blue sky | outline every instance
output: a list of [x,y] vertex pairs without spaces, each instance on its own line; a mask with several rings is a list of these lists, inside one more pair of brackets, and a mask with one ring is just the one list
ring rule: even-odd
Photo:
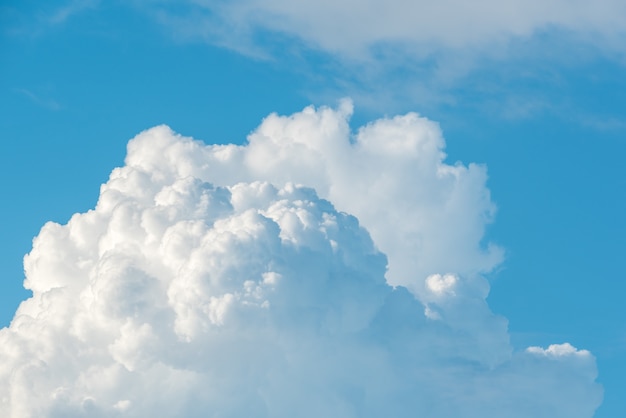
[[414,111],[440,124],[447,146],[448,162],[483,163],[488,167],[488,186],[499,211],[485,238],[505,248],[506,260],[488,276],[492,288],[488,300],[492,311],[507,318],[514,348],[568,342],[595,354],[605,398],[595,417],[625,416],[626,321],[623,255],[626,248],[626,174],[626,81],[624,63],[624,11],[619,2],[601,1],[593,11],[555,1],[538,13],[497,14],[487,19],[489,1],[481,13],[468,12],[467,23],[432,12],[442,23],[430,26],[421,21],[423,33],[410,32],[391,6],[382,23],[368,32],[368,13],[355,12],[350,20],[336,10],[336,22],[316,7],[304,14],[277,1],[266,7],[251,1],[233,2],[232,8],[207,2],[173,5],[166,2],[50,2],[43,7],[35,2],[8,1],[0,9],[0,127],[4,135],[0,145],[2,194],[0,323],[7,327],[19,303],[29,295],[23,288],[22,257],[31,250],[32,239],[46,221],[67,222],[72,214],[94,208],[100,187],[114,167],[123,165],[127,141],[143,130],[164,123],[179,133],[213,143],[242,143],[269,113],[292,114],[310,104],[335,106],[340,98],[352,97],[356,109],[350,124],[356,128],[378,117]]

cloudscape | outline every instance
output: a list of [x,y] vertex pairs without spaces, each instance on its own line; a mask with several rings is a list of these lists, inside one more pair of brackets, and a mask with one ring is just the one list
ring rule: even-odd
[[124,166],[113,169],[93,210],[74,214],[66,225],[50,222],[43,226],[24,261],[26,286],[34,295],[20,305],[9,327],[0,330],[0,415],[8,417],[469,417],[592,417],[603,396],[593,353],[564,341],[513,349],[505,318],[493,313],[486,302],[490,287],[486,276],[501,264],[505,252],[497,245],[485,241],[485,230],[497,213],[487,185],[487,168],[480,164],[447,163],[444,139],[437,123],[414,113],[376,119],[353,131],[349,125],[353,104],[345,99],[335,108],[311,106],[288,116],[270,114],[241,145],[214,145],[184,136],[163,125],[143,131],[129,141]]
[[487,417],[625,418],[626,330],[624,250],[626,246],[626,76],[626,3],[622,0],[437,0],[227,0],[54,0],[0,2],[0,366],[0,418],[79,417]]

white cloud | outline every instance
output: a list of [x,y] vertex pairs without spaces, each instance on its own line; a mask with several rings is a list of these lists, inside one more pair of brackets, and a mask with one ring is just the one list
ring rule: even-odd
[[[178,19],[194,17],[196,26],[187,26],[186,31],[196,31],[221,42],[245,44],[244,36],[250,37],[259,29],[296,37],[312,47],[347,57],[360,59],[374,52],[385,54],[385,50],[399,46],[405,47],[417,54],[430,54],[437,48],[471,48],[502,42],[512,37],[529,37],[546,30],[554,29],[610,39],[623,35],[626,29],[626,4],[617,0],[600,0],[592,3],[572,0],[507,0],[503,1],[489,0],[474,1],[470,3],[458,0],[430,1],[387,0],[349,1],[333,1],[239,0],[227,2],[198,0],[187,2],[187,13],[178,9]],[[151,6],[168,2],[149,2]]]
[[347,120],[352,110],[348,101],[337,110],[308,108],[289,117],[269,115],[243,146],[208,145],[177,135],[164,125],[143,132],[129,143],[126,165],[113,171],[94,210],[73,216],[67,225],[45,224],[25,261],[26,283],[34,297],[22,303],[10,327],[0,330],[0,413],[7,417],[129,416],[328,417],[432,416],[591,417],[602,397],[592,354],[565,344],[513,352],[504,319],[490,312],[485,300],[490,286],[482,276],[500,262],[503,254],[496,246],[481,246],[485,226],[493,215],[484,166],[444,163],[443,139],[436,124],[415,114],[377,120],[351,135]]
[[[238,0],[223,2],[208,0],[190,0],[173,4],[168,1],[150,1],[136,0],[134,4],[158,21],[178,39],[203,41],[253,57],[272,60],[277,66],[307,77],[301,92],[314,102],[325,103],[347,95],[352,96],[360,106],[380,114],[414,108],[417,103],[422,110],[447,111],[451,108],[474,109],[483,114],[510,119],[528,118],[547,111],[558,118],[568,118],[573,109],[566,99],[576,93],[567,87],[569,83],[554,83],[554,73],[575,84],[579,79],[570,79],[572,70],[588,72],[588,62],[612,62],[619,67],[624,60],[626,28],[626,3],[620,0],[601,0],[590,2],[570,0],[482,0],[470,2],[459,0],[424,1],[400,0],[334,1]],[[577,100],[574,110],[580,120],[595,112]]]
[[584,357],[589,357],[591,353],[586,350],[578,350],[569,343],[562,344],[552,344],[546,349],[539,347],[528,347],[527,350],[528,352],[539,355],[557,357],[577,356]]

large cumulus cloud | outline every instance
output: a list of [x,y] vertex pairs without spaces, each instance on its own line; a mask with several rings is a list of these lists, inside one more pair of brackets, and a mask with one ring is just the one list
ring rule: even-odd
[[336,110],[308,108],[287,118],[271,114],[243,145],[208,145],[176,134],[163,125],[141,133],[129,143],[125,167],[114,169],[93,211],[74,215],[66,225],[45,224],[25,259],[26,285],[34,295],[21,305],[9,328],[0,330],[0,413],[10,417],[53,417],[92,416],[336,417],[425,416],[590,417],[602,398],[593,356],[566,343],[512,351],[504,319],[490,312],[485,300],[490,286],[482,276],[502,261],[501,249],[480,243],[493,214],[483,166],[444,163],[443,139],[436,124],[413,114],[375,121],[351,135],[347,121],[352,109],[347,101]]

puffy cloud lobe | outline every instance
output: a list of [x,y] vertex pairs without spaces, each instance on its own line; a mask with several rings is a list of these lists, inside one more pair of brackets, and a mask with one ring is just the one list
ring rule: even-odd
[[[333,202],[339,210],[354,214],[370,232],[376,244],[390,259],[388,277],[391,283],[404,285],[419,293],[427,276],[434,273],[449,272],[472,276],[489,271],[502,260],[502,250],[495,245],[481,246],[485,225],[491,222],[495,209],[485,184],[487,178],[485,167],[478,165],[445,164],[444,142],[438,125],[414,113],[387,119],[382,119],[363,127],[352,137],[347,121],[352,111],[351,102],[343,101],[338,110],[309,108],[290,116],[269,115],[249,138],[246,146],[225,145],[209,146],[174,134],[166,127],[158,127],[141,134],[130,143],[127,164],[147,172],[166,171],[156,176],[192,176],[220,185],[261,180],[280,185],[292,182],[312,187],[323,197]],[[137,178],[132,187],[143,187]]]
[[442,138],[436,125],[414,114],[376,121],[351,136],[347,121],[352,108],[345,102],[338,110],[309,108],[289,117],[269,116],[243,146],[208,146],[157,126],[129,142],[126,165],[113,171],[94,210],[73,216],[67,225],[45,224],[25,260],[26,284],[34,296],[21,305],[10,327],[0,330],[0,413],[9,417],[129,416],[331,417],[428,416],[590,417],[602,398],[592,354],[565,344],[513,352],[509,344],[505,320],[491,313],[487,305],[488,283],[480,276],[499,262],[502,253],[494,247],[480,247],[484,227],[493,212],[481,166],[445,165]]

